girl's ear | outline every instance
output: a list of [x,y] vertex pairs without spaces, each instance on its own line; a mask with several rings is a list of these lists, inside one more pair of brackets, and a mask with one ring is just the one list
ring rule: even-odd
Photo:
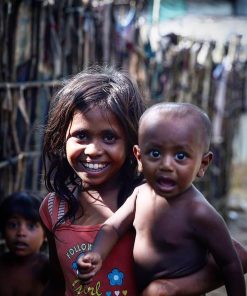
[[142,170],[141,155],[141,153],[140,149],[138,145],[134,145],[133,150],[133,152],[137,160],[138,166],[138,172],[140,172],[141,174]]
[[203,177],[209,165],[212,160],[213,156],[213,153],[210,151],[208,152],[203,155],[200,168],[197,174],[197,177]]

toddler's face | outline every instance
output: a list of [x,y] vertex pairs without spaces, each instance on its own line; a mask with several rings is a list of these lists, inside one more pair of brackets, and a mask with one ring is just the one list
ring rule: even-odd
[[144,174],[148,182],[158,194],[167,198],[175,196],[185,191],[193,182],[202,166],[203,154],[203,148],[201,134],[197,132],[198,127],[194,123],[192,120],[183,118],[169,118],[169,116],[165,116],[161,113],[159,113],[155,116],[145,119],[141,126],[139,138],[139,143],[141,156],[141,160]]
[[45,234],[43,229],[40,223],[38,222],[35,223],[31,221],[26,219],[20,215],[12,215],[7,221],[5,227],[5,238],[7,246],[11,252],[18,256],[26,256],[30,255],[34,253],[38,253],[45,239]]

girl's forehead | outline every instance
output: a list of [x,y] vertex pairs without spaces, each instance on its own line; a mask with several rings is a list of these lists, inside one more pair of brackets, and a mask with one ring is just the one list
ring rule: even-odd
[[74,122],[83,120],[86,121],[95,121],[96,124],[98,120],[102,121],[106,121],[109,122],[115,120],[113,121],[118,121],[118,120],[114,113],[110,110],[102,110],[104,109],[97,106],[93,106],[95,107],[88,109],[84,111],[77,110],[74,114],[72,120]]
[[117,117],[112,111],[108,110],[104,110],[101,108],[96,106],[84,112],[79,110],[75,112],[72,120],[67,130],[67,134],[72,131],[78,129],[86,129],[99,130],[97,131],[104,130],[115,130],[124,133],[124,128],[121,123]]

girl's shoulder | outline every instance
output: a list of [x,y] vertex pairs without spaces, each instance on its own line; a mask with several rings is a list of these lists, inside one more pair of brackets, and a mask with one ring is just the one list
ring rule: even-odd
[[52,193],[48,193],[47,195],[42,202],[41,206],[40,207],[40,215],[43,222],[48,229],[51,230],[58,220],[60,220],[64,215],[67,210],[67,205],[65,201],[65,200],[60,199],[53,191]]

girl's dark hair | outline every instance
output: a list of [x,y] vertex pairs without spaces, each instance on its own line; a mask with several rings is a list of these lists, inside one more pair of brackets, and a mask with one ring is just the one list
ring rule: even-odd
[[26,191],[20,191],[22,192],[17,192],[13,193],[5,198],[2,202],[0,206],[0,229],[3,234],[6,223],[9,218],[15,214],[21,215],[22,217],[35,223],[38,222],[42,223],[41,222],[39,212],[39,208],[41,204],[42,200],[42,198],[37,194],[32,192]]
[[113,69],[112,67],[101,67],[97,66],[88,69],[79,73],[66,82],[61,90],[56,93],[51,102],[48,121],[44,134],[43,159],[45,170],[45,182],[47,189],[51,192],[55,192],[60,198],[68,203],[68,211],[62,219],[74,218],[79,205],[75,192],[70,188],[80,189],[81,181],[69,164],[67,160],[65,152],[66,140],[66,132],[72,120],[75,111],[85,112],[97,105],[104,113],[111,112],[116,116],[123,128],[127,139],[126,148],[127,154],[127,158],[121,171],[121,175],[123,180],[123,184],[118,197],[118,206],[121,205],[133,190],[136,185],[140,183],[141,176],[137,173],[137,163],[132,151],[134,144],[137,144],[138,121],[145,109],[145,104],[135,83],[131,81],[127,73]]

